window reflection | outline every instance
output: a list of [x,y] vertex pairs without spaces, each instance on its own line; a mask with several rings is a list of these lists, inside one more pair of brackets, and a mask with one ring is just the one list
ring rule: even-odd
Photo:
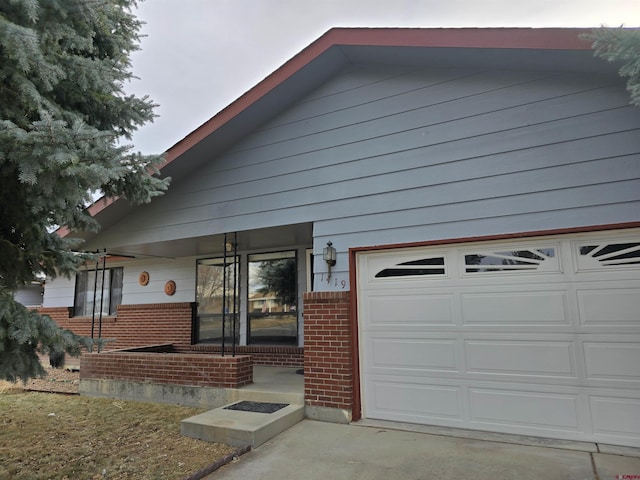
[[510,251],[503,251],[472,254],[465,255],[466,272],[470,273],[493,272],[538,270],[547,259],[555,257],[555,248],[544,248],[542,249],[537,249]]
[[387,278],[413,276],[420,276],[445,275],[445,264],[444,257],[432,257],[399,263],[393,267],[384,269],[379,272],[375,275],[375,278]]
[[[106,315],[115,315],[117,307],[121,302],[122,297],[123,271],[123,267],[104,269],[95,270],[81,271],[77,273],[76,278],[74,301],[74,315],[77,316]],[[99,311],[102,306],[102,312]]]
[[623,243],[595,245],[584,245],[579,248],[580,255],[584,257],[590,257],[601,266],[640,265],[640,243]]
[[297,344],[297,263],[294,251],[249,255],[248,303],[248,343],[276,343]]
[[[233,259],[226,259],[226,268],[224,258],[208,259],[199,260],[197,266],[197,282],[196,289],[197,315],[196,342],[221,342],[222,338],[223,318],[224,311],[224,331],[225,342],[233,342],[234,308],[234,301],[236,312],[239,307],[238,296],[237,262],[235,268]],[[236,328],[235,337],[237,343],[239,339],[239,321],[236,313]]]

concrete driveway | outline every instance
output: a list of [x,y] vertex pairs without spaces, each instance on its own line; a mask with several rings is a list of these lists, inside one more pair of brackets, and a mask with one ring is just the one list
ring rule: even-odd
[[206,477],[207,480],[277,480],[302,478],[306,480],[351,479],[373,480],[406,479],[463,479],[486,480],[506,479],[529,480],[575,480],[640,479],[640,458],[636,449],[611,449],[628,455],[600,453],[594,444],[565,442],[549,442],[562,448],[504,443],[510,437],[489,435],[492,440],[483,440],[397,430],[381,426],[344,425],[305,420],[266,443]]

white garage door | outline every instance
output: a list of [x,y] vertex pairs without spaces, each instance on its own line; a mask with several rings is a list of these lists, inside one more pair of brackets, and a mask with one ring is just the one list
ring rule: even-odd
[[363,418],[369,418],[635,446],[640,446],[640,229],[622,231],[534,238],[524,240],[364,252],[358,255],[358,310]]

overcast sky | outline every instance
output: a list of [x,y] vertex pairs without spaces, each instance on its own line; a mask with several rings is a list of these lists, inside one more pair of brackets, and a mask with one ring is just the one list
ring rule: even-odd
[[640,26],[640,0],[147,0],[140,2],[137,15],[145,22],[141,50],[133,55],[133,73],[141,79],[127,86],[127,90],[138,95],[148,94],[159,106],[156,110],[159,117],[138,131],[133,141],[135,149],[147,153],[161,153],[184,137],[256,84],[332,27],[557,27]]

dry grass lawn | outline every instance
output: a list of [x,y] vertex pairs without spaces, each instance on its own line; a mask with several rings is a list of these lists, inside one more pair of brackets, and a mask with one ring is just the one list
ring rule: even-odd
[[43,479],[181,479],[233,452],[233,448],[225,445],[208,443],[181,436],[179,429],[181,420],[200,412],[196,409],[184,407],[47,393],[30,392],[12,384],[0,381],[0,478]]

